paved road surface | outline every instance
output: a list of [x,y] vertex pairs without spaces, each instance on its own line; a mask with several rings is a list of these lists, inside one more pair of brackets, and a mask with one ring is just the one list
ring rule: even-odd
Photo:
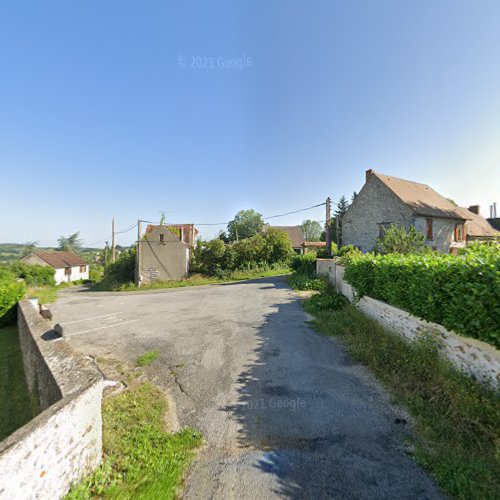
[[251,282],[172,290],[153,294],[110,294],[69,291],[54,305],[55,319],[63,324],[70,343],[81,353],[119,358],[131,363],[146,350],[159,349],[162,356],[148,369],[156,381],[167,390],[175,402],[179,424],[201,429],[207,443],[192,467],[186,482],[184,499],[214,498],[312,498],[401,499],[441,498],[438,489],[425,473],[405,454],[401,434],[408,431],[394,420],[402,415],[401,410],[391,405],[386,394],[364,369],[347,358],[336,340],[319,336],[308,327],[300,301],[280,277]]

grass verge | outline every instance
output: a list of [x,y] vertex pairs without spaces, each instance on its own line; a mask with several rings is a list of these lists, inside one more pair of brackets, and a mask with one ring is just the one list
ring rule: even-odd
[[137,358],[136,363],[137,366],[147,366],[151,364],[159,357],[160,353],[158,350],[152,350],[154,351],[150,351],[146,352]]
[[425,337],[410,343],[386,329],[351,305],[339,306],[336,312],[317,299],[310,299],[304,303],[306,310],[314,315],[313,326],[322,334],[341,337],[348,353],[356,360],[368,366],[383,383],[396,400],[407,408],[415,420],[415,430],[414,455],[417,461],[434,476],[441,488],[454,498],[465,499],[489,499],[498,497],[500,472],[500,400],[497,392],[485,388],[457,370],[441,356],[435,339]]
[[55,302],[57,298],[58,291],[72,286],[81,284],[84,282],[80,280],[72,282],[63,282],[58,285],[32,286],[27,289],[26,297],[31,298],[37,298],[41,304],[49,304]]
[[15,326],[0,327],[0,441],[6,437],[26,423],[33,417],[30,398],[25,379],[22,357],[19,341],[18,332]]
[[277,269],[255,270],[243,270],[230,273],[223,277],[211,277],[198,274],[194,274],[183,280],[177,281],[160,281],[149,284],[138,286],[134,283],[128,283],[116,285],[112,285],[102,282],[95,285],[92,289],[96,291],[145,291],[159,289],[163,289],[216,284],[253,279],[260,278],[277,276],[290,273],[290,268],[275,268]]
[[131,388],[113,397],[106,399],[103,404],[103,444],[105,455],[104,462],[91,476],[72,488],[67,498],[72,499],[116,498],[123,499],[168,499],[175,498],[185,470],[194,456],[193,450],[201,444],[202,440],[201,434],[189,428],[173,435],[164,431],[164,416],[166,409],[166,400],[160,390],[150,383],[145,383]]

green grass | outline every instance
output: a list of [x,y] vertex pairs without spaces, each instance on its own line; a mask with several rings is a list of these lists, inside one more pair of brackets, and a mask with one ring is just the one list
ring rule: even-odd
[[29,421],[32,417],[31,403],[25,379],[21,353],[17,329],[14,325],[0,328],[0,441]]
[[147,366],[151,364],[159,357],[160,353],[158,350],[154,350],[146,352],[137,358],[136,363],[137,366]]
[[131,388],[113,397],[106,399],[103,404],[103,444],[105,455],[104,462],[93,474],[78,485],[72,488],[67,498],[80,500],[97,498],[116,499],[168,499],[175,498],[185,470],[194,456],[194,449],[202,443],[201,434],[189,428],[172,435],[164,431],[164,416],[166,409],[166,401],[161,391],[148,382]]
[[320,310],[321,303],[309,300],[305,304],[306,310],[316,316],[313,325],[321,334],[340,336],[348,353],[356,360],[368,366],[375,375],[381,380],[397,402],[405,406],[414,418],[416,435],[414,446],[414,455],[417,461],[434,476],[439,484],[450,496],[460,499],[485,499],[498,498],[500,471],[500,402],[498,393],[483,387],[456,369],[440,355],[436,341],[428,335],[411,343],[385,329],[350,304],[337,311]]
[[205,276],[200,274],[194,274],[183,280],[177,281],[160,281],[149,284],[140,285],[140,287],[133,283],[128,283],[115,286],[110,286],[102,282],[95,285],[92,290],[101,291],[145,291],[159,289],[164,289],[225,283],[230,282],[283,275],[291,273],[289,268],[274,268],[276,269],[254,270],[247,270],[235,271],[221,278]]
[[57,299],[57,295],[58,291],[72,286],[78,285],[84,282],[81,280],[70,282],[63,282],[58,285],[33,286],[28,288],[26,296],[28,298],[37,298],[41,304],[49,304],[55,302]]

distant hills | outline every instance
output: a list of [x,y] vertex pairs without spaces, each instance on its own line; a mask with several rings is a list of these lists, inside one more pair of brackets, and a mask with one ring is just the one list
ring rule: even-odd
[[[12,243],[0,243],[0,263],[6,263],[13,262],[22,258],[27,253],[28,246],[24,244]],[[79,254],[88,261],[93,261],[103,253],[103,249],[97,248],[82,247],[78,251]],[[36,250],[47,251],[56,250],[56,247],[36,247]]]

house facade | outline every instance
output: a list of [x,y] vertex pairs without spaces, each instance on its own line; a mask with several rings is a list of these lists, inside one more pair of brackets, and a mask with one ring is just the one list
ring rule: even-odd
[[27,264],[49,266],[54,268],[55,272],[54,276],[56,284],[81,280],[89,280],[89,266],[87,262],[79,256],[73,252],[63,251],[54,251],[50,252],[34,251],[21,260]]
[[342,245],[352,244],[364,252],[368,252],[374,249],[378,239],[390,225],[397,225],[408,229],[412,226],[425,235],[425,244],[435,250],[448,253],[455,253],[466,245],[472,237],[476,239],[488,238],[490,229],[493,237],[495,232],[483,217],[479,216],[479,207],[475,206],[468,209],[457,206],[427,185],[377,173],[372,170],[367,170],[365,184],[343,217]]
[[191,225],[148,225],[145,233],[139,243],[139,251],[137,255],[136,270],[136,281],[140,284],[145,284],[160,281],[182,280],[188,276],[191,250],[196,242],[197,230]]

